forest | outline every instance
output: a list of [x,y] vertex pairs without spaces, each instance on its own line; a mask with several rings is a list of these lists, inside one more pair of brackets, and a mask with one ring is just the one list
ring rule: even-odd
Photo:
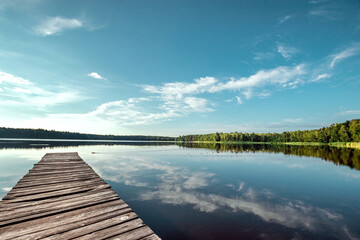
[[35,139],[67,139],[90,140],[127,140],[150,141],[174,141],[173,137],[154,136],[132,135],[124,136],[114,135],[106,135],[88,134],[73,132],[60,131],[40,129],[30,129],[12,128],[8,128],[0,127],[0,138],[12,138]]
[[189,135],[180,136],[175,140],[180,142],[197,141],[220,142],[290,142],[316,142],[323,143],[346,142],[360,142],[360,119],[355,119],[342,123],[332,124],[331,126],[313,130],[295,131],[288,131],[280,133],[248,133],[236,132],[226,133],[218,132],[209,134]]

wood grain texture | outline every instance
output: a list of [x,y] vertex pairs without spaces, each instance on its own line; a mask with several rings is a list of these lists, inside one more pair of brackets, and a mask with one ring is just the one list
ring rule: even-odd
[[0,239],[128,239],[160,239],[133,211],[93,170],[90,166],[83,161],[77,153],[47,153],[13,188],[3,199],[0,203]]

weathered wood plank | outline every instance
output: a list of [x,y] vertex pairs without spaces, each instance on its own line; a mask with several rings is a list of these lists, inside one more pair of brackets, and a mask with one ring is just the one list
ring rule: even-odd
[[98,177],[95,173],[91,172],[87,172],[83,173],[79,172],[80,173],[68,173],[70,174],[65,173],[62,175],[40,175],[29,175],[25,177],[21,180],[18,182],[27,182],[31,181],[31,182],[47,180],[56,179],[64,179],[74,177],[80,178],[79,177],[93,176]]
[[119,197],[117,196],[102,196],[104,197],[97,198],[91,201],[85,201],[73,203],[64,204],[52,206],[49,206],[52,208],[48,209],[44,208],[32,210],[31,209],[27,209],[31,211],[21,212],[15,212],[16,216],[12,215],[9,216],[9,215],[5,217],[0,220],[0,227],[9,225],[10,224],[17,223],[34,219],[45,216],[53,215],[54,214],[86,207],[95,205],[97,204],[106,202],[119,199]]
[[9,200],[6,202],[10,203],[27,201],[32,200],[44,199],[49,198],[62,196],[72,194],[91,191],[91,190],[98,189],[98,187],[110,188],[110,185],[106,184],[94,184],[96,185],[91,185],[76,187],[70,188],[54,191],[36,194],[33,193],[28,195],[23,196],[15,195],[9,195],[9,194],[3,199],[5,200]]
[[[121,214],[115,217],[112,217],[96,223],[86,225],[70,231],[59,234],[46,238],[45,239],[53,240],[58,239],[67,239],[79,237],[83,236],[87,234],[92,234],[95,232],[97,232],[113,226],[121,224],[129,221],[135,219],[135,221],[130,223],[132,224],[130,225],[137,225],[142,224],[142,222],[134,212],[126,212],[128,213]],[[98,237],[97,237],[94,239],[102,239]],[[104,231],[108,232],[108,229]],[[125,228],[124,225],[123,228]],[[109,233],[112,234],[114,233]]]
[[125,240],[136,239],[140,239],[148,236],[154,233],[153,232],[148,226],[140,226],[140,227],[133,230],[122,233],[119,232],[119,235],[117,235],[107,239],[118,240]]
[[[82,236],[74,239],[79,240],[83,240],[96,239],[100,240],[105,239],[110,239],[111,237],[120,236],[127,233],[132,230],[137,229],[144,227],[146,228],[148,226],[145,226],[143,222],[139,219],[134,219],[134,220],[126,222],[120,225],[116,225],[109,228],[98,231],[93,232],[93,233]],[[133,235],[135,236],[134,237],[130,239],[139,239],[140,237]],[[125,238],[115,238],[118,239],[127,239]],[[150,233],[146,235],[150,235],[152,232],[150,229],[151,233]]]
[[92,168],[81,159],[77,153],[51,153],[45,155],[16,185],[3,199],[0,203],[0,239],[109,239],[159,239],[148,226],[143,223],[127,204],[123,202],[115,192],[94,172]]
[[22,196],[31,194],[35,194],[54,191],[71,188],[76,187],[91,185],[96,184],[101,184],[105,182],[101,179],[95,178],[95,179],[80,181],[75,181],[68,183],[49,184],[36,187],[32,187],[32,184],[28,187],[17,188],[13,188],[7,195],[11,195]]
[[31,181],[19,183],[12,189],[17,189],[33,187],[46,186],[61,184],[76,182],[83,181],[91,180],[95,180],[99,179],[97,176],[93,175],[87,176],[89,175],[84,175],[86,176],[81,176],[75,177],[77,176],[71,177],[69,177],[62,179],[57,178],[53,179],[47,179],[44,181],[37,181],[31,182]]
[[130,207],[120,199],[114,201],[96,205],[90,207],[77,210],[37,219],[31,221],[8,226],[6,227],[0,228],[0,236],[5,239],[12,239],[18,237],[25,236],[23,235],[29,236],[30,234],[39,233],[44,231],[49,232],[46,236],[52,236],[50,235],[62,233],[54,229],[59,227],[63,227],[64,231],[68,231],[77,228],[79,223],[81,227],[84,224],[78,221],[86,220],[90,220],[110,213],[114,213],[116,217],[118,210],[127,209]]
[[49,177],[46,175],[53,176],[61,176],[79,174],[77,173],[84,174],[93,174],[93,170],[89,169],[82,169],[80,170],[76,170],[58,171],[32,171],[27,174],[27,178],[32,177]]
[[[2,218],[4,218],[8,215],[19,213],[22,211],[36,210],[55,205],[55,208],[57,204],[64,204],[71,203],[79,201],[79,202],[84,201],[91,201],[90,197],[91,198],[95,199],[95,198],[111,196],[119,196],[110,189],[98,188],[100,189],[95,189],[90,192],[83,193],[79,193],[67,196],[61,196],[57,198],[53,198],[41,200],[37,200],[21,203],[12,203],[7,200],[3,200],[0,204],[1,209],[0,210],[1,215],[0,216],[0,223]],[[9,214],[4,214],[7,212]]]
[[157,235],[153,234],[151,235],[140,239],[143,240],[160,240],[160,239]]
[[33,169],[28,172],[45,171],[53,171],[68,170],[72,170],[87,169],[91,169],[91,167],[87,165],[83,165],[67,166],[62,166],[54,165],[56,166],[38,165],[34,165]]

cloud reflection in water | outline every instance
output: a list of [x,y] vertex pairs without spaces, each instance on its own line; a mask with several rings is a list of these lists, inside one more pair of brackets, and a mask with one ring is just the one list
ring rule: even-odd
[[[221,177],[203,168],[200,170],[194,170],[183,164],[172,162],[150,155],[149,156],[140,154],[136,156],[131,155],[114,156],[110,157],[106,156],[97,155],[96,160],[92,165],[96,170],[104,179],[132,186],[144,188],[139,195],[139,199],[143,201],[152,200],[157,200],[164,204],[179,205],[192,205],[194,209],[208,213],[212,213],[216,211],[227,211],[237,213],[245,213],[252,214],[257,216],[266,222],[280,224],[287,227],[304,229],[314,232],[324,232],[330,229],[342,238],[350,235],[349,230],[343,222],[344,217],[340,214],[328,209],[317,207],[299,200],[293,200],[279,196],[275,193],[267,189],[257,189],[248,185],[245,181],[239,180],[238,186],[228,183],[222,183]],[[211,187],[215,184],[222,184],[222,188],[228,189],[227,194],[218,191],[214,193]],[[144,177],[148,170],[157,181],[144,181]]]

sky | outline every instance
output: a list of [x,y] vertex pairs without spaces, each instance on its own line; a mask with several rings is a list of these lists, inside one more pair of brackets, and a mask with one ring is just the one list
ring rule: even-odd
[[242,1],[144,0],[120,0],[116,1],[74,0],[53,1],[49,0],[0,0],[0,127],[38,128],[89,133],[125,135],[156,135],[175,136],[187,134],[221,132],[277,132],[318,128],[360,117],[360,2],[356,0],[340,1],[324,0],[262,1],[246,0]]

